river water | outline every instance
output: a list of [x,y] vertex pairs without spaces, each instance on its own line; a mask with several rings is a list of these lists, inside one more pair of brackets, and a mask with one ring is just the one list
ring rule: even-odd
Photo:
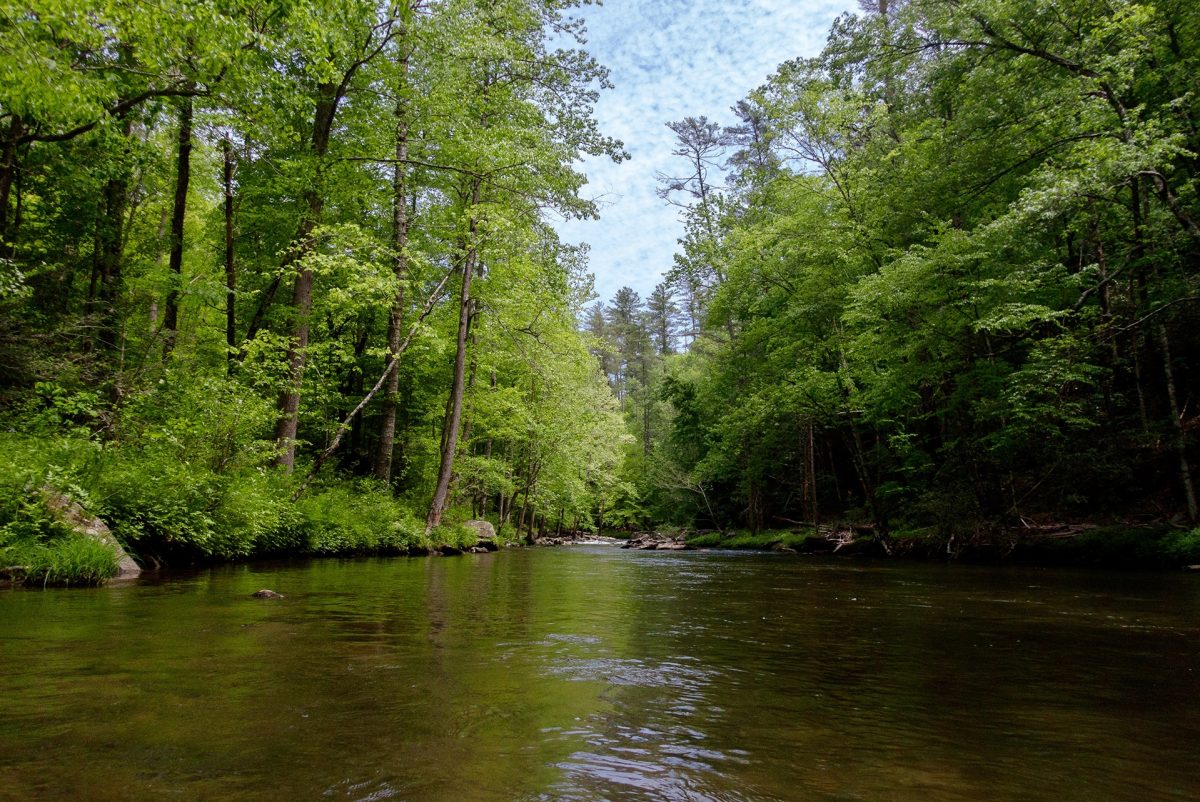
[[[725,552],[658,553],[575,546],[466,556],[237,565],[97,590],[0,592],[0,799],[441,800],[598,799],[717,800],[1200,800],[1200,575],[1128,574],[888,563]],[[263,586],[287,594],[283,601],[258,601],[249,595]]]

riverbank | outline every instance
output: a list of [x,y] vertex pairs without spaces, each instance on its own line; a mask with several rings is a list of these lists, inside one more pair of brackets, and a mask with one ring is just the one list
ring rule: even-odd
[[1200,565],[1200,529],[1182,529],[1165,524],[1147,525],[1074,523],[983,529],[970,537],[940,535],[932,531],[901,532],[882,538],[869,527],[840,525],[758,532],[669,530],[627,533],[622,547],[643,550],[691,550],[696,549],[749,550],[845,557],[863,557],[1055,566],[1093,566],[1111,568],[1185,568]]
[[[147,449],[118,449],[84,438],[47,439],[0,433],[0,585],[98,585],[117,575],[119,555],[79,524],[83,518],[102,525],[142,568],[194,566],[274,557],[453,554],[525,541],[509,527],[483,539],[459,518],[426,534],[419,500],[396,498],[388,487],[369,480],[331,477],[314,484],[295,500],[297,476],[252,465],[227,465],[220,471],[207,464],[179,462]],[[1161,524],[1082,523],[1017,527],[980,527],[969,537],[947,537],[930,530],[895,532],[885,539],[868,527],[844,524],[757,532],[666,529],[648,533],[604,531],[629,547],[663,549],[748,549],[787,553],[976,562],[1170,569],[1200,564],[1200,532]],[[535,538],[534,544],[553,545],[599,540],[594,532],[554,532]]]
[[[248,457],[242,465],[226,455],[211,459],[198,452],[194,462],[183,461],[169,450],[115,446],[86,437],[39,437],[4,431],[0,436],[0,584],[98,585],[117,575],[119,554],[80,525],[79,515],[102,524],[119,545],[144,568],[187,566],[286,556],[342,556],[458,553],[479,546],[479,535],[454,516],[427,534],[420,502],[396,497],[388,486],[376,481],[325,476],[298,493],[303,474],[269,469]],[[67,508],[78,510],[78,515],[64,515]]]

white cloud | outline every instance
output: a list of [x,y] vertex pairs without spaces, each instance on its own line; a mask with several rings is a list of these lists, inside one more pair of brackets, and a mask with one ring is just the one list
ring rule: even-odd
[[834,17],[856,6],[854,0],[605,0],[604,6],[584,6],[576,12],[588,22],[587,50],[609,69],[616,88],[603,94],[595,110],[603,132],[622,140],[633,158],[621,164],[589,158],[582,167],[590,180],[583,193],[602,202],[600,221],[566,221],[555,226],[565,241],[590,243],[597,291],[605,301],[622,285],[631,286],[645,298],[672,264],[677,238],[683,233],[675,210],[656,197],[655,172],[676,170],[671,154],[674,136],[665,123],[687,117],[704,115],[725,125],[734,121],[729,107],[766,79],[783,60],[819,53]]

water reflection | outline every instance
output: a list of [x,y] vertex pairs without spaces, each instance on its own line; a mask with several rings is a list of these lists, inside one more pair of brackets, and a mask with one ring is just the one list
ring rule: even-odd
[[[1193,761],[1200,750],[1200,720],[1191,714],[1200,684],[1200,584],[1187,575],[1126,575],[861,563],[748,554],[650,554],[597,548],[526,551],[457,558],[337,561],[229,567],[111,590],[0,593],[0,798],[184,799],[921,799],[1200,799]],[[281,590],[288,599],[264,604],[248,597],[261,586]]]

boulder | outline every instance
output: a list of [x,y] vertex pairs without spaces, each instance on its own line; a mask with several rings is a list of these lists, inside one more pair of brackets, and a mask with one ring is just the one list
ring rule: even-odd
[[252,594],[254,598],[270,600],[276,600],[285,598],[284,595],[269,589],[261,589]]
[[119,566],[115,578],[122,579],[131,579],[140,575],[141,569],[119,543],[105,523],[94,516],[88,515],[78,503],[59,493],[46,489],[42,493],[47,508],[63,522],[79,533],[98,541],[112,550]]
[[455,546],[447,544],[443,544],[435,548],[444,556],[455,556],[463,554],[463,550]]
[[647,550],[657,548],[659,540],[655,537],[654,533],[636,533],[629,538],[622,546],[622,548],[630,549]]
[[642,532],[633,534],[629,539],[622,544],[621,548],[637,550],[653,550],[676,551],[687,550],[691,548],[683,540],[674,538],[665,534],[654,532]]
[[483,520],[469,520],[464,523],[465,526],[473,531],[479,541],[494,541],[496,538],[496,533],[494,527],[489,521]]

